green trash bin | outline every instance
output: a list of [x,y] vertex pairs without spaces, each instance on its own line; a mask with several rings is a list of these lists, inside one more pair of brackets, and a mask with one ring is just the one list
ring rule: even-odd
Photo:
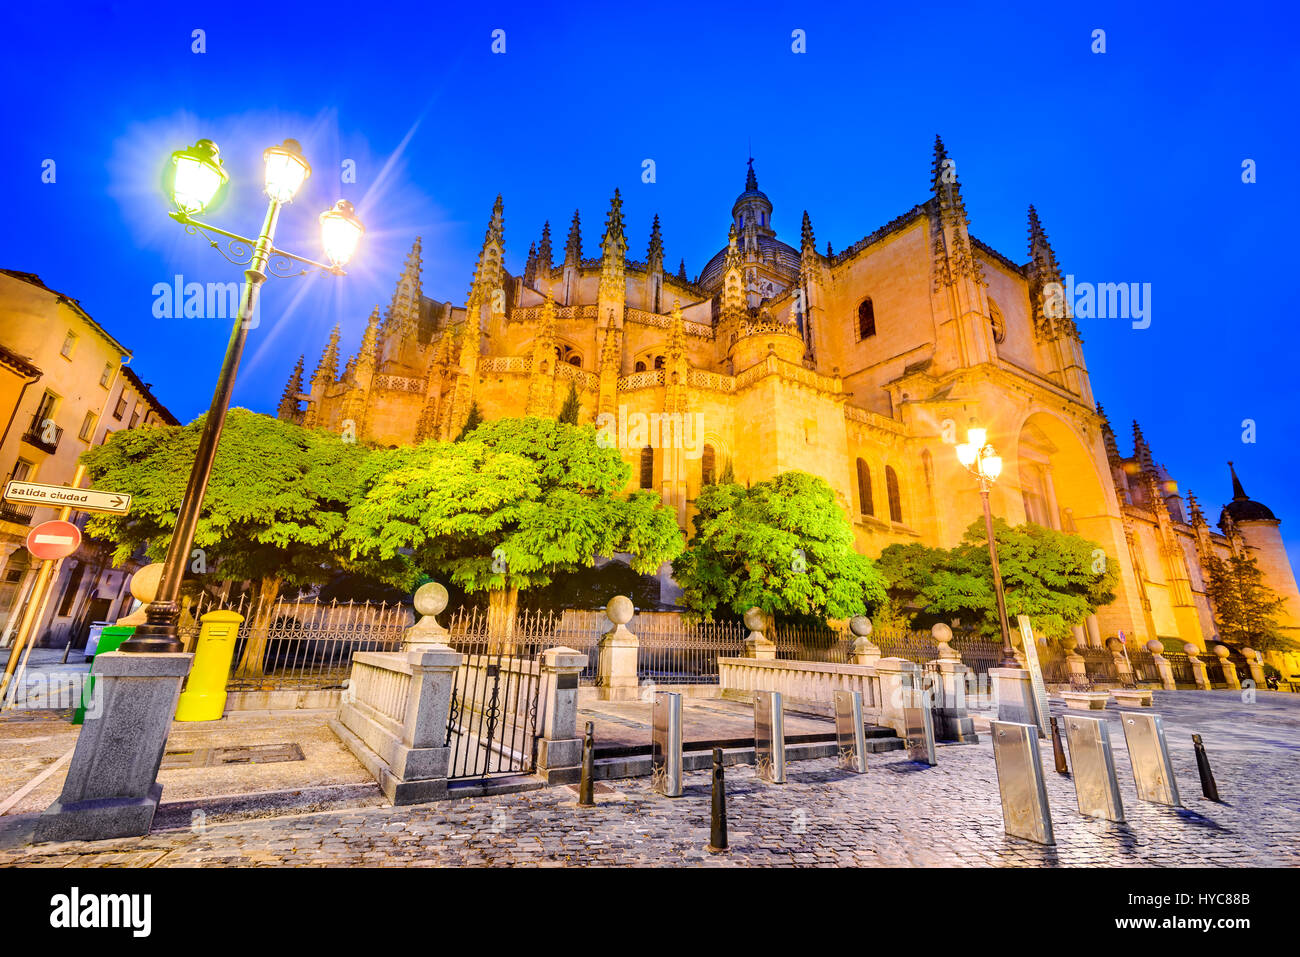
[[[106,652],[117,651],[119,647],[125,640],[133,635],[136,626],[110,626],[102,629],[96,651],[96,655]],[[86,709],[93,692],[95,679],[92,673],[86,682],[80,704],[74,710],[72,721],[73,725],[79,725],[84,723]]]

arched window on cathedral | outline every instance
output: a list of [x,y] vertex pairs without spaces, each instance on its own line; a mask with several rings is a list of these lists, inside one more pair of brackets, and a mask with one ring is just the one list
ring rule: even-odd
[[899,484],[896,473],[892,466],[886,466],[885,474],[890,517],[891,522],[899,523],[903,522],[903,516]]
[[652,489],[654,484],[654,452],[652,447],[646,446],[641,450],[640,459],[640,487],[643,489]]
[[876,332],[873,301],[868,297],[862,301],[858,308],[857,327],[857,337],[859,341],[874,336]]
[[634,372],[643,372],[647,370],[646,363],[643,361],[637,361],[634,366]]
[[867,516],[874,516],[874,509],[871,485],[871,477],[869,468],[864,459],[858,457],[856,461],[858,490],[860,507],[860,514]]
[[713,446],[706,444],[703,448],[701,459],[701,486],[705,486],[714,484],[716,479],[716,454]]
[[566,363],[574,366],[581,367],[582,363],[581,355],[568,345],[557,345],[555,349],[556,358],[558,362]]
[[991,297],[989,301],[990,322],[993,335],[995,342],[1000,344],[1004,341],[1006,336],[1005,321],[999,308]]
[[657,370],[664,368],[665,362],[665,358],[662,354],[654,358],[653,363],[653,368]]

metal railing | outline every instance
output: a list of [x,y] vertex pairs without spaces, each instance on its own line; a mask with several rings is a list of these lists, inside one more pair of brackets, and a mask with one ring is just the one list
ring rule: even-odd
[[0,520],[22,525],[29,525],[38,506],[32,505],[22,505],[5,501],[0,503]]
[[646,612],[634,617],[627,627],[639,638],[638,679],[663,684],[710,684],[719,681],[718,658],[744,656],[744,641],[749,632],[740,621],[687,622],[679,613]]
[[825,626],[820,627],[777,623],[770,638],[776,645],[776,654],[779,659],[845,664],[852,663],[852,636],[846,628],[835,629]]

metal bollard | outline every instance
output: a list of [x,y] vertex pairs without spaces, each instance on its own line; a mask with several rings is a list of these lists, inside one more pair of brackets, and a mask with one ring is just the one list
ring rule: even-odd
[[727,829],[725,780],[722,759],[722,749],[714,747],[713,754],[712,813],[710,842],[708,850],[718,852],[727,849]]
[[583,752],[578,805],[584,807],[591,807],[595,805],[594,796],[594,723],[589,721],[586,724],[583,745]]
[[1055,766],[1057,773],[1069,775],[1069,771],[1059,729],[1058,718],[1053,716],[1050,720]]
[[1200,735],[1194,733],[1192,737],[1194,745],[1197,765],[1204,797],[1209,800],[1222,803],[1218,792],[1216,782],[1209,763],[1207,754]]

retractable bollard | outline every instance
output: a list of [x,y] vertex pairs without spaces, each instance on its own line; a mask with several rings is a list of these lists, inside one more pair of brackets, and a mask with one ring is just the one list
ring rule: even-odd
[[782,693],[773,691],[755,691],[755,763],[758,776],[769,783],[784,784],[786,780]]
[[712,852],[719,852],[727,849],[726,795],[722,748],[714,747],[713,753],[712,800],[711,835],[708,850]]
[[1193,734],[1192,736],[1203,795],[1206,799],[1216,802],[1221,802],[1216,784],[1200,734]]
[[909,688],[903,690],[904,698],[903,717],[906,730],[905,740],[911,760],[925,763],[931,766],[937,765],[937,760],[932,710],[930,706],[930,693],[923,689]]
[[1123,822],[1125,818],[1116,776],[1107,720],[1103,718],[1069,714],[1064,719],[1074,771],[1073,775],[1079,811],[1082,815],[1101,818],[1115,822]]
[[237,636],[243,616],[231,611],[216,610],[200,616],[201,628],[195,648],[193,665],[179,698],[175,717],[176,721],[207,721],[221,719],[227,697],[226,689]]
[[1008,835],[1047,845],[1055,843],[1038,748],[1038,725],[993,721],[991,725],[995,759],[1005,830]]
[[[95,654],[117,651],[122,643],[133,635],[136,628],[134,625],[120,626],[115,625],[102,628]],[[93,673],[86,678],[80,703],[74,710],[71,723],[75,725],[83,725],[87,709],[92,701],[95,681]]]
[[858,773],[865,773],[867,769],[865,734],[862,710],[862,693],[854,691],[836,690],[834,694],[836,729],[840,766]]
[[1141,800],[1178,807],[1182,806],[1167,748],[1161,716],[1153,713],[1119,712],[1122,722],[1138,795]]
[[1051,716],[1050,721],[1055,767],[1056,772],[1060,774],[1069,775],[1069,770],[1063,746],[1057,717]]
[[679,693],[655,692],[652,716],[652,789],[668,797],[678,797],[682,795],[682,744],[681,697]]
[[584,807],[594,806],[594,723],[586,722],[583,744],[583,752],[578,805]]

